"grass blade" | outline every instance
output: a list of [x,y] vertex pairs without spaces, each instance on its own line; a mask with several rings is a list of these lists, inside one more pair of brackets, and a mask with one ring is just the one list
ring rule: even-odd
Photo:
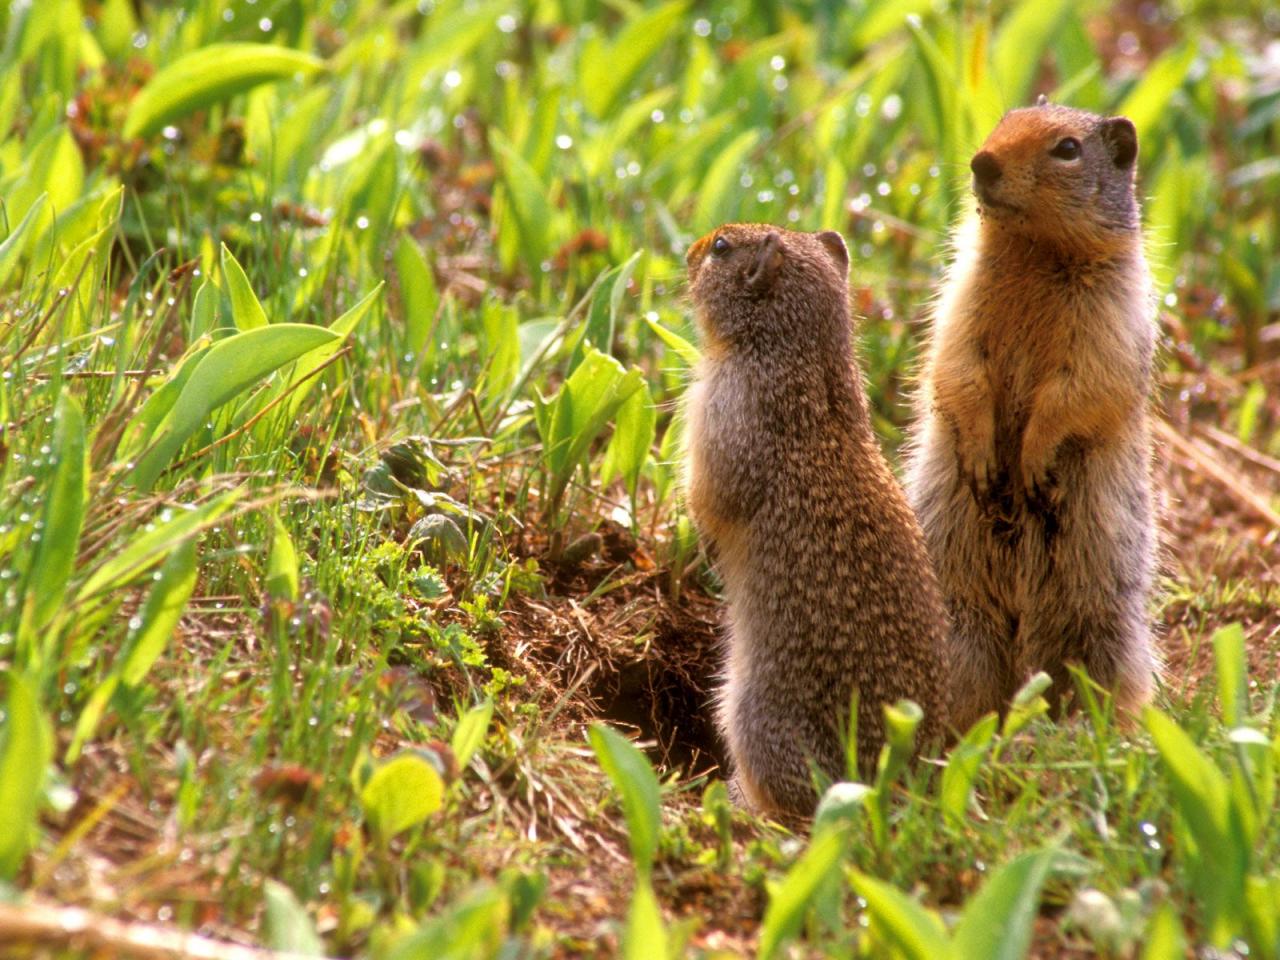
[[59,398],[54,417],[52,455],[56,460],[45,499],[42,522],[28,572],[23,614],[23,646],[50,623],[64,603],[66,587],[73,573],[79,541],[85,518],[89,469],[83,414],[78,403],[64,392]]

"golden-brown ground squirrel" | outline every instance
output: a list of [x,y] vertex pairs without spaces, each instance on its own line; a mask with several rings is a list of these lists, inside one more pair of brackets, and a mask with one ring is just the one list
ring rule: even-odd
[[768,226],[735,224],[722,227],[693,244],[687,256],[691,294],[696,307],[704,353],[689,395],[688,490],[690,511],[701,533],[714,547],[728,605],[729,638],[726,674],[718,705],[718,722],[734,766],[736,790],[748,805],[763,812],[809,816],[815,807],[812,770],[840,780],[846,769],[845,736],[853,694],[858,693],[858,766],[869,777],[883,741],[883,706],[907,697],[925,710],[919,741],[937,741],[945,728],[945,612],[919,526],[872,433],[865,390],[854,365],[847,283],[848,253],[838,233],[798,233]]
[[961,731],[986,711],[1003,709],[1021,684],[1038,669],[1050,673],[1056,702],[1072,687],[1066,665],[1076,662],[1115,694],[1119,707],[1131,711],[1149,699],[1157,669],[1146,608],[1152,585],[1155,542],[1149,463],[1148,404],[1155,338],[1154,309],[1135,196],[1136,134],[1131,121],[1043,103],[1005,115],[971,163],[979,212],[956,235],[955,258],[934,310],[932,341],[924,370],[920,432],[909,461],[907,488],[922,523],[953,622],[951,718]]

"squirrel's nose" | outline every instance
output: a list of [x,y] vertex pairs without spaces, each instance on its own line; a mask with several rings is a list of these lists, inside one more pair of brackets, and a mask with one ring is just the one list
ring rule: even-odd
[[999,163],[995,156],[987,151],[981,151],[974,156],[970,165],[977,182],[984,185],[990,185],[1000,179],[1002,171]]

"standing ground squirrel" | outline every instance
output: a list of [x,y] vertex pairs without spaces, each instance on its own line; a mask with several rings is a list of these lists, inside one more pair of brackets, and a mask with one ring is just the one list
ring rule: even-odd
[[759,225],[727,225],[702,238],[688,251],[689,282],[705,349],[689,396],[688,503],[701,534],[713,544],[728,604],[729,638],[725,679],[718,705],[718,722],[735,769],[735,787],[748,805],[762,812],[809,816],[815,807],[812,770],[840,780],[846,769],[845,741],[853,695],[858,694],[858,767],[869,777],[883,742],[883,705],[908,697],[925,709],[919,740],[937,742],[945,728],[945,611],[919,526],[873,435],[865,391],[854,365],[847,283],[848,252],[837,233],[805,234]]
[[971,219],[956,235],[956,257],[935,308],[932,341],[924,372],[920,434],[911,455],[907,485],[935,562],[953,622],[951,719],[961,731],[988,710],[1003,710],[1020,685],[1038,669],[1051,674],[1055,704],[1071,689],[1068,663],[1077,663],[1114,692],[1119,708],[1131,712],[1149,699],[1158,668],[1145,607],[1151,593],[1155,546],[1147,407],[1155,342],[1154,309],[1135,196],[1136,134],[1131,121],[1043,103],[1007,113],[971,162],[980,218]]

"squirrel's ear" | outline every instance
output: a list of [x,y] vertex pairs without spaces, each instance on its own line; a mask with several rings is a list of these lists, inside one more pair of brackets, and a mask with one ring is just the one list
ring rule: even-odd
[[784,259],[781,236],[775,231],[770,231],[760,242],[753,256],[752,262],[745,279],[749,288],[756,291],[762,291],[771,286]]
[[847,247],[841,235],[834,231],[824,231],[816,234],[817,240],[821,243],[830,255],[842,273],[847,273],[849,265],[849,256]]
[[1136,130],[1132,122],[1126,117],[1112,117],[1104,121],[1101,131],[1103,139],[1107,146],[1109,154],[1117,167],[1124,168],[1132,166],[1136,158],[1138,148]]

